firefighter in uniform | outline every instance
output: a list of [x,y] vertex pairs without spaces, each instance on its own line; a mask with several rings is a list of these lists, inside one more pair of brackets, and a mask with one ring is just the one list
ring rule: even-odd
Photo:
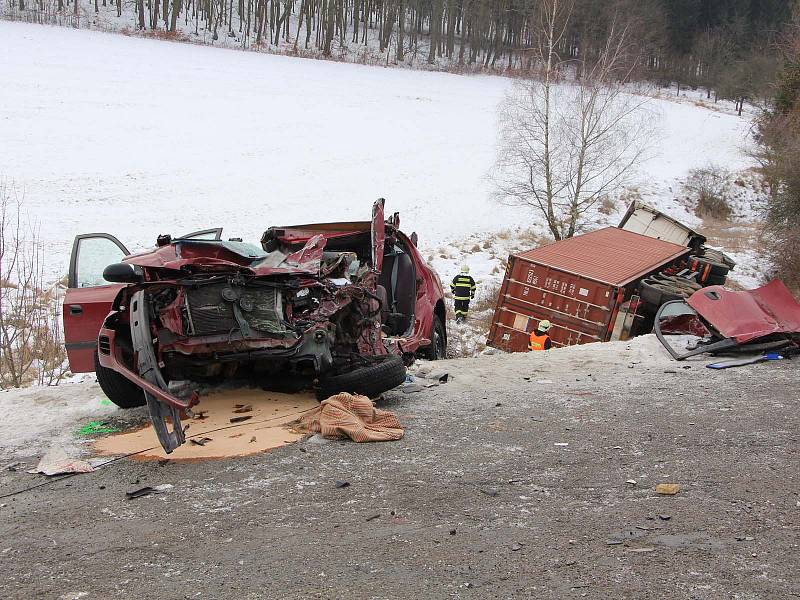
[[457,323],[463,322],[466,318],[469,310],[470,301],[474,298],[476,288],[476,284],[474,280],[469,274],[469,267],[465,265],[461,267],[461,273],[453,279],[451,286],[451,290],[454,296],[454,310]]
[[542,351],[551,349],[552,345],[551,339],[547,333],[551,329],[551,324],[549,320],[540,321],[536,330],[531,333],[528,347],[529,351]]

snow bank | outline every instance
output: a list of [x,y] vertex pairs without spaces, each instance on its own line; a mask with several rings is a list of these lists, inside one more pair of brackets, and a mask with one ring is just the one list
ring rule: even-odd
[[63,384],[57,387],[38,387],[0,391],[0,452],[4,458],[40,456],[54,443],[72,449],[81,442],[76,436],[78,429],[92,421],[107,419],[119,415],[123,412],[108,401],[97,384],[91,381],[80,383]]
[[[227,235],[256,240],[268,226],[321,220],[367,219],[372,200],[386,196],[388,211],[400,210],[404,229],[419,231],[422,248],[431,251],[443,244],[512,227],[542,229],[537,216],[523,210],[500,206],[492,200],[486,176],[495,158],[495,109],[510,83],[509,79],[378,68],[244,52],[0,21],[0,35],[14,52],[0,57],[0,74],[5,86],[0,101],[1,176],[11,179],[24,191],[26,209],[38,223],[50,253],[47,270],[54,278],[65,273],[72,236],[86,231],[109,231],[137,250],[149,246],[160,232],[178,234],[211,226],[225,226]],[[712,160],[734,171],[751,165],[740,149],[747,141],[749,120],[684,103],[654,98],[651,104],[663,137],[652,158],[640,167],[635,185],[645,200],[692,225],[697,219],[675,199],[688,170]]]

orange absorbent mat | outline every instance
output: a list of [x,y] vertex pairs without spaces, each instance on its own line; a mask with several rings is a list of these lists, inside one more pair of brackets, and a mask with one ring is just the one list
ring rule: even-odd
[[[214,459],[244,456],[267,451],[302,439],[303,433],[292,431],[292,425],[300,416],[318,408],[319,404],[313,394],[283,394],[253,389],[221,390],[204,396],[194,411],[199,418],[182,420],[183,427],[188,426],[186,443],[169,455],[164,452],[151,425],[99,439],[94,444],[95,450],[104,455],[115,455],[137,453],[136,458],[142,460],[157,460],[167,458],[174,460]],[[243,417],[252,417],[242,421],[230,421]]]
[[321,403],[319,408],[305,415],[300,422],[300,426],[306,430],[333,439],[349,438],[357,442],[371,442],[400,440],[405,433],[395,414],[389,411],[376,409],[370,399],[364,396],[343,393],[331,397]]

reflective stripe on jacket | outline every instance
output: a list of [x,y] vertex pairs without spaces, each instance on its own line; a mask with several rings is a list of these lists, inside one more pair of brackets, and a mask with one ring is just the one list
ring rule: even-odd
[[550,339],[548,335],[537,335],[537,332],[532,332],[530,336],[529,346],[529,350],[534,351],[541,351],[546,349],[546,342]]
[[470,300],[474,298],[476,286],[474,279],[470,275],[460,274],[454,278],[451,284],[451,290],[454,295],[454,300]]

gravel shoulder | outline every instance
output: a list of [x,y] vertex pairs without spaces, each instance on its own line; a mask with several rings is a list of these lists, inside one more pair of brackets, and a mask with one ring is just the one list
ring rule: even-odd
[[[797,362],[768,363],[718,372],[703,368],[708,359],[683,365],[670,361],[650,335],[630,343],[586,346],[537,355],[491,356],[435,364],[453,374],[450,383],[412,394],[388,393],[381,406],[397,412],[407,429],[403,441],[378,444],[300,442],[254,457],[202,462],[118,462],[98,470],[0,500],[0,587],[4,598],[462,598],[800,598],[800,472]],[[0,475],[0,495],[40,482],[38,477],[4,469]],[[126,501],[124,492],[141,486],[172,484],[165,493]],[[658,496],[654,490],[657,483],[680,483],[677,496]]]

